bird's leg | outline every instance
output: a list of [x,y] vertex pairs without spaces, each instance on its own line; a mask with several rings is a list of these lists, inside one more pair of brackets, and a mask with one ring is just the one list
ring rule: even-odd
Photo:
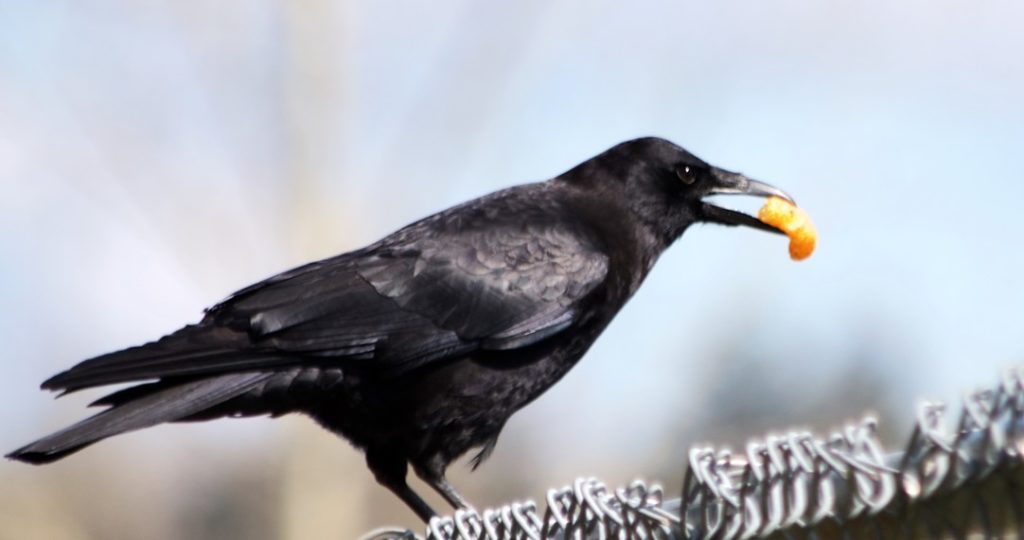
[[374,474],[377,481],[396,495],[427,524],[430,519],[437,516],[436,512],[419,496],[409,487],[405,479],[407,471],[407,461],[402,457],[367,449],[366,455],[367,465]]
[[471,508],[470,504],[448,481],[443,475],[436,479],[427,481],[429,485],[437,491],[450,504],[457,509],[466,509]]
[[413,464],[414,470],[418,476],[444,498],[455,509],[461,509],[471,508],[472,505],[448,482],[444,475],[444,467],[438,463],[432,462],[427,464]]
[[414,511],[421,520],[428,524],[432,518],[437,516],[436,512],[420,497],[403,481],[401,485],[395,486],[385,485],[408,505],[408,507]]

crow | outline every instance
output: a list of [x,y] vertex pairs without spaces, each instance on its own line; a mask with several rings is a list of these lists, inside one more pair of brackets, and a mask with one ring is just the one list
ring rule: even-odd
[[712,166],[667,139],[647,137],[621,143],[550,180],[504,189],[419,220],[364,248],[300,266],[243,289],[206,311],[203,318],[158,340],[86,360],[44,382],[41,388],[66,393],[99,386],[137,382],[93,402],[103,411],[8,454],[8,458],[36,464],[53,462],[107,437],[163,423],[261,415],[305,414],[363,451],[373,476],[426,522],[437,513],[406,484],[408,466],[455,508],[471,506],[444,477],[448,464],[475,449],[474,469],[488,457],[509,417],[553,385],[577,363],[644,280],[661,253],[695,223],[717,223],[780,232],[750,216],[705,201],[712,194],[737,194],[792,199],[776,187]]

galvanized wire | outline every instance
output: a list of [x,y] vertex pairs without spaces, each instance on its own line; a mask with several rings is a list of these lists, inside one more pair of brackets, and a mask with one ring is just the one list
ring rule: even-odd
[[[921,405],[915,430],[902,452],[886,453],[877,439],[877,421],[869,417],[823,439],[804,431],[795,431],[749,443],[742,454],[708,447],[691,448],[681,499],[664,502],[661,488],[638,482],[613,492],[593,478],[577,480],[573,486],[549,491],[543,512],[531,501],[483,511],[459,510],[452,516],[432,520],[424,536],[431,540],[451,539],[662,538],[734,539],[747,538],[944,538],[1024,536],[1024,373],[1009,371],[994,388],[968,395],[952,429],[944,423],[944,405],[932,403]],[[374,538],[419,538],[410,531],[379,531]]]
[[[495,509],[488,509],[481,513],[473,509],[457,510],[453,516],[433,518],[428,526],[425,537],[429,540],[477,539],[503,539],[628,538],[640,540],[651,539],[657,540],[676,538],[680,521],[677,503],[665,503],[662,488],[635,481],[627,487],[612,491],[604,484],[593,478],[579,478],[570,486],[549,490],[543,512],[533,501],[511,504]],[[365,535],[364,540],[407,539],[419,539],[412,532],[399,529],[384,529]]]
[[473,510],[458,510],[452,518],[436,518],[428,525],[427,540],[458,538],[613,538],[630,536],[639,539],[665,539],[671,537],[679,516],[662,509],[663,493],[657,486],[649,487],[638,481],[625,488],[612,492],[602,483],[593,478],[577,479],[573,486],[549,491],[546,500],[546,509],[542,514],[532,502],[512,504],[496,510],[486,510],[481,514]]

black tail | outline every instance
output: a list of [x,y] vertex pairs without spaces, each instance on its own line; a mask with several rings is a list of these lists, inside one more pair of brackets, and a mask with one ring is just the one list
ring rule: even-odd
[[35,464],[49,463],[60,459],[100,440],[122,433],[156,425],[162,423],[185,419],[217,406],[256,387],[272,377],[273,373],[247,372],[221,375],[187,382],[167,387],[159,387],[127,400],[121,400],[108,409],[71,426],[34,442],[7,455],[8,458]]
[[265,367],[272,367],[292,361],[275,352],[260,351],[253,347],[246,333],[222,327],[201,324],[187,326],[154,342],[109,353],[82,362],[42,383],[42,388],[70,393],[85,388],[151,379],[163,379],[172,377],[195,378],[220,374],[258,371]]

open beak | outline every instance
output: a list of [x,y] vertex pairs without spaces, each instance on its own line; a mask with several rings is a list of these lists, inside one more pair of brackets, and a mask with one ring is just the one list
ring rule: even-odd
[[[778,197],[796,205],[795,201],[787,194],[781,190],[768,184],[751,179],[741,174],[712,167],[711,172],[714,182],[706,194],[707,196],[729,194],[748,195],[760,197]],[[786,234],[781,230],[762,222],[755,217],[744,213],[728,209],[706,202],[702,202],[703,221],[732,226],[740,225],[750,227],[780,234]]]

